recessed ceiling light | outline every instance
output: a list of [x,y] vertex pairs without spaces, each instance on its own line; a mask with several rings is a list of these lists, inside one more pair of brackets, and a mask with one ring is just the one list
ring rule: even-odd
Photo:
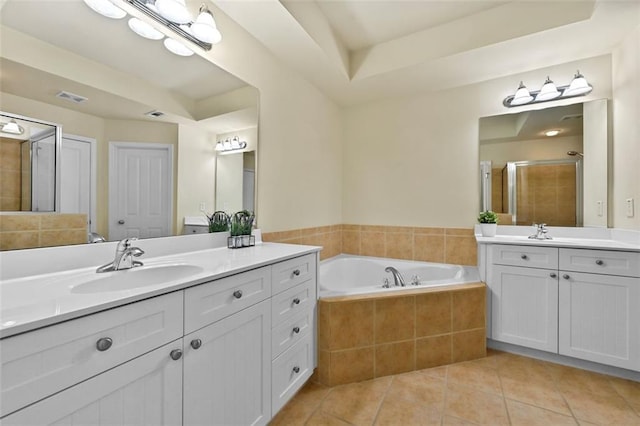
[[558,130],[550,130],[546,132],[545,131],[545,135],[549,137],[552,137],[557,135],[561,132]]

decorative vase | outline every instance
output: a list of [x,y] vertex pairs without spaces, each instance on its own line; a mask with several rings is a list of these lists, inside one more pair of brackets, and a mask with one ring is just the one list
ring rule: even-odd
[[481,223],[480,226],[481,228],[482,236],[487,237],[495,237],[497,230],[497,224],[495,223]]

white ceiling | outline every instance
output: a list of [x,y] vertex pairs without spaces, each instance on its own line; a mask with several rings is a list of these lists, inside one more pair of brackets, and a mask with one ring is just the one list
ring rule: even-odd
[[465,0],[266,0],[254,1],[212,0],[217,6],[267,47],[282,61],[298,71],[330,97],[342,105],[352,105],[378,99],[462,86],[546,67],[609,54],[627,34],[640,24],[640,0],[539,0],[505,1]]

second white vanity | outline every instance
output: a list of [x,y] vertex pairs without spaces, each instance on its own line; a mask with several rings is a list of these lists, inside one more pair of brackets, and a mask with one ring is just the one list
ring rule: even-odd
[[616,239],[606,238],[609,230],[594,231],[599,238],[581,238],[577,235],[563,238],[561,229],[552,240],[536,240],[512,231],[512,235],[499,235],[493,238],[477,237],[479,244],[479,263],[482,277],[488,287],[487,337],[490,343],[509,344],[628,370],[640,373],[640,238],[636,244],[637,234],[631,233],[630,238]]
[[21,301],[2,300],[1,381],[0,414],[2,425],[49,424],[246,425],[267,423],[311,375],[316,364],[315,323],[318,247],[271,244],[260,244],[255,247],[239,250],[214,248],[155,258],[140,268],[109,273],[108,277],[165,267],[167,272],[173,269],[169,265],[184,265],[177,269],[197,272],[186,278],[173,278],[162,284],[107,291],[96,285],[85,287],[88,270],[68,271],[2,281],[3,296],[11,296],[15,285],[22,285],[33,301],[30,319]]

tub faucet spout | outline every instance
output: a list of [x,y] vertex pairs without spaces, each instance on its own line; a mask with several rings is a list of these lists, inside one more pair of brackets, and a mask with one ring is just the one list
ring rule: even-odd
[[390,266],[385,268],[385,272],[389,272],[393,275],[395,286],[400,286],[404,287],[405,283],[404,279],[402,275],[396,268]]

